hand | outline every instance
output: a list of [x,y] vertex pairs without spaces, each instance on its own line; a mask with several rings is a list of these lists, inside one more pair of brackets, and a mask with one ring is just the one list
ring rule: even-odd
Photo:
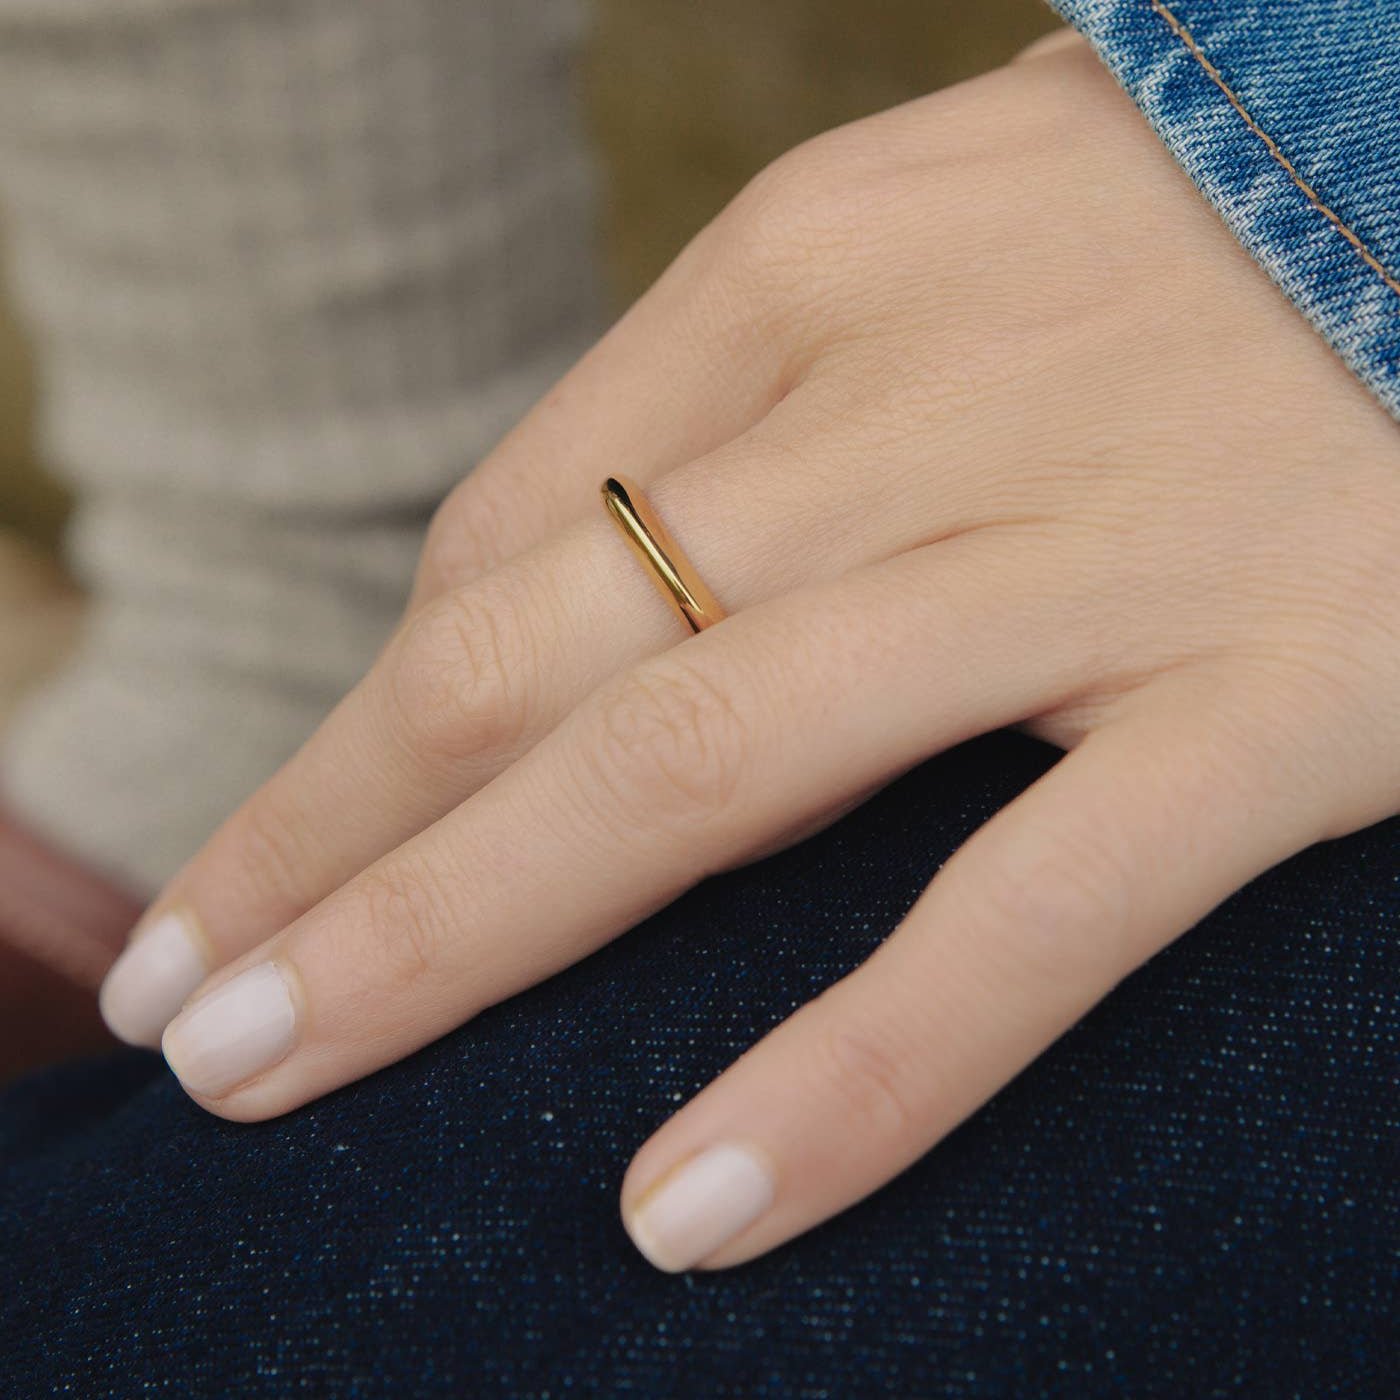
[[[165,891],[105,990],[108,1017],[130,1038],[153,1038],[194,982],[217,967],[163,1037],[168,1060],[199,1103],[231,1120],[267,1119],[399,1058],[614,937],[704,877],[801,837],[926,756],[991,729],[1019,723],[1068,755],[963,845],[875,956],[764,1039],[660,1129],[634,1159],[621,1193],[632,1238],[662,1268],[727,1266],[766,1251],[867,1194],[939,1141],[1127,974],[1246,881],[1303,847],[1380,820],[1400,808],[1400,449],[1395,426],[1232,239],[1083,46],[1075,44],[814,140],[763,173],[444,505],[431,531],[411,612],[371,673],[293,760],[242,808]],[[694,638],[685,635],[600,508],[598,483],[616,469],[634,474],[732,616]]]

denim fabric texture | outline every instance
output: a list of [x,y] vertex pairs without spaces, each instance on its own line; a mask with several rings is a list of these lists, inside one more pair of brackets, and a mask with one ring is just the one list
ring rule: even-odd
[[616,1213],[621,1172],[645,1136],[764,1031],[868,955],[960,841],[1059,756],[1045,745],[1002,732],[926,762],[824,833],[758,864],[712,878],[611,946],[402,1063],[275,1122],[235,1126],[196,1109],[155,1056],[137,1052],[43,1073],[0,1095],[0,1396],[455,1397],[842,1397],[1393,1397],[1400,1215],[1400,820],[1309,850],[1255,882],[1123,984],[1020,1078],[900,1179],[824,1227],[739,1270],[674,1277],[653,1272],[628,1243]]
[[1057,10],[1087,36],[1179,161],[1246,247],[1394,415],[1400,416],[1400,0],[1051,0]]

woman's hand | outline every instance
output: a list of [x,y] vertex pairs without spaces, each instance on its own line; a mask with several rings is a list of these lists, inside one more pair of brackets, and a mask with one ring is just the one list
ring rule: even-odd
[[[756,1045],[642,1147],[622,1188],[632,1238],[662,1268],[727,1266],[768,1250],[870,1192],[940,1140],[1126,975],[1254,875],[1311,843],[1353,831],[1400,810],[1400,445],[1395,426],[1235,243],[1082,44],[1075,44],[815,140],[764,172],[439,512],[409,616],[370,674],[293,760],[242,808],[166,890],[104,991],[106,1014],[129,1039],[153,1039],[197,980],[218,968],[164,1033],[166,1056],[198,1102],[232,1120],[275,1116],[403,1056],[609,940],[701,879],[806,835],[924,757],[994,728],[1018,723],[1069,753],[962,847],[875,956]],[[696,637],[685,635],[600,508],[598,483],[616,470],[634,474],[732,616]]]

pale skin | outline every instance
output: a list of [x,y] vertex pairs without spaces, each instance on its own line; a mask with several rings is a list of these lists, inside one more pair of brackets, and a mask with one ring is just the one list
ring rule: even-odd
[[[963,844],[875,956],[763,1039],[641,1145],[620,1188],[623,1219],[662,1267],[727,1267],[771,1250],[873,1191],[941,1140],[1134,969],[1253,877],[1307,846],[1400,812],[1400,437],[1395,424],[1236,243],[1083,44],[1060,37],[1006,70],[818,138],[762,174],[446,502],[433,523],[407,617],[365,680],[162,892],[147,923],[173,911],[193,930],[208,978],[186,1004],[267,963],[290,993],[294,1026],[276,1062],[197,1102],[229,1120],[267,1120],[393,1062],[599,947],[704,878],[802,838],[921,760],[978,734],[1014,724],[1066,751],[1058,764]],[[646,1205],[700,1153],[732,1144],[758,1163],[770,1190],[733,1232],[692,1258],[639,1238]],[[691,638],[655,591],[599,505],[598,483],[619,469],[635,476],[731,616]],[[165,1043],[178,1070],[178,1020]]]

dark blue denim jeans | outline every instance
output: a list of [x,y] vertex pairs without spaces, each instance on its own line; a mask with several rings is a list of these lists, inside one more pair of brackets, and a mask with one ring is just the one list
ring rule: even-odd
[[779,1396],[1393,1396],[1396,1371],[1400,1010],[1400,820],[1309,850],[1256,882],[1129,980],[994,1101],[894,1184],[817,1231],[738,1271],[673,1277],[654,1272],[627,1243],[615,1203],[622,1169],[644,1136],[766,1029],[859,961],[888,933],[955,845],[1055,760],[1052,749],[1002,732],[927,762],[826,832],[759,864],[711,879],[601,953],[402,1063],[277,1122],[235,1126],[196,1109],[155,1057],[136,1052],[40,1074],[0,1095],[0,1396],[43,1396]]

